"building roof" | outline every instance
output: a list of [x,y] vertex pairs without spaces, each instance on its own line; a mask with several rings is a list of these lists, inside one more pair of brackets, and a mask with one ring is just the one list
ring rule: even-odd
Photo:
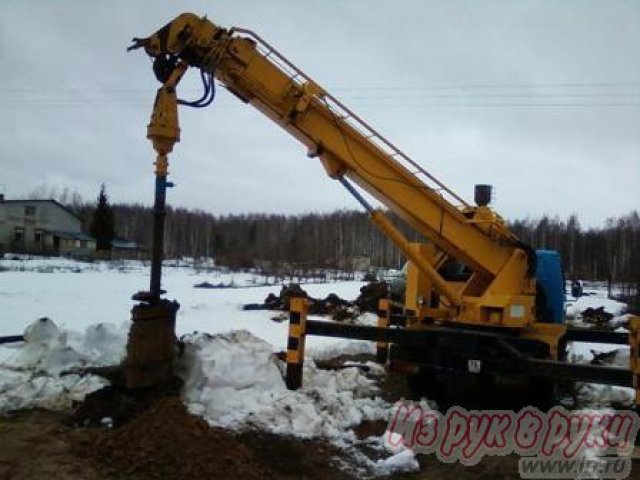
[[95,241],[94,237],[88,234],[80,232],[74,232],[54,230],[45,230],[45,232],[51,235],[61,238],[71,240],[91,241]]
[[23,203],[25,204],[30,203],[45,202],[49,202],[54,204],[79,220],[82,221],[83,219],[77,215],[70,209],[54,199],[2,199],[0,203],[11,203],[18,204]]
[[116,249],[128,249],[132,250],[139,249],[139,245],[134,241],[125,239],[121,237],[115,237],[111,242],[112,247]]

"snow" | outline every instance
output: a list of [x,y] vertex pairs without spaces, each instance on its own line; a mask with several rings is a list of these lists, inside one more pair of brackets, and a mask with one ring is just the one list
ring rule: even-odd
[[[604,408],[613,405],[632,406],[635,398],[635,391],[633,388],[596,384],[582,384],[579,390],[578,397],[578,402],[581,407],[597,408]],[[574,363],[589,363],[593,358],[593,352],[602,353],[615,352],[615,356],[606,364],[609,366],[623,368],[629,368],[629,360],[630,350],[628,346],[624,346],[611,344],[598,344],[582,342],[574,342],[571,346],[570,361]]]
[[244,329],[223,334],[211,335],[199,333],[185,336],[185,351],[179,362],[179,373],[185,381],[182,393],[183,399],[192,414],[203,416],[210,424],[234,430],[254,428],[282,435],[289,435],[301,438],[324,438],[349,453],[353,463],[346,468],[355,468],[364,476],[382,476],[396,472],[415,471],[419,467],[412,451],[390,451],[384,448],[376,448],[378,459],[372,460],[359,449],[363,445],[383,445],[382,437],[373,437],[360,442],[352,429],[364,421],[389,420],[393,405],[380,398],[374,377],[384,375],[384,368],[369,361],[363,365],[354,362],[339,370],[319,370],[310,355],[305,359],[303,387],[295,391],[287,390],[283,378],[285,365],[273,355],[273,346]]
[[305,361],[303,387],[297,391],[287,390],[283,378],[284,363],[276,360],[272,353],[272,346],[246,331],[236,331],[217,335],[195,334],[184,338],[186,345],[180,373],[185,380],[183,397],[191,412],[203,416],[211,424],[232,429],[254,427],[275,433],[305,438],[322,437],[344,444],[356,439],[350,429],[365,420],[386,419],[389,409],[388,403],[375,396],[377,389],[374,382],[355,366],[333,371],[317,369],[312,359]]
[[[629,321],[629,315],[623,313],[626,308],[626,304],[608,298],[606,285],[591,284],[585,291],[586,295],[576,298],[570,296],[567,306],[567,317],[573,320],[573,326],[581,328],[591,327],[581,322],[581,313],[588,308],[594,308],[604,307],[604,310],[614,316],[608,323],[616,332],[627,333],[627,329],[620,327]],[[578,403],[580,407],[603,408],[613,405],[632,406],[635,396],[635,389],[629,388],[597,384],[581,384],[578,394]],[[607,344],[583,342],[570,342],[569,347],[569,361],[575,363],[590,363],[596,353],[602,353],[617,352],[608,365],[623,368],[629,368],[629,347],[616,344]]]
[[[393,405],[377,396],[378,388],[372,376],[385,374],[379,365],[369,362],[337,370],[319,370],[310,357],[305,360],[303,387],[296,391],[287,390],[283,379],[284,363],[275,359],[270,345],[246,331],[236,331],[226,334],[212,335],[196,334],[185,337],[186,346],[180,371],[184,379],[183,398],[191,412],[204,418],[211,424],[231,429],[257,428],[279,434],[307,438],[324,438],[350,452],[357,467],[365,474],[382,476],[397,472],[418,471],[419,465],[410,449],[394,450],[387,448],[375,449],[382,458],[372,460],[357,448],[363,443],[372,446],[384,444],[382,437],[372,437],[362,442],[358,441],[352,429],[364,421],[388,420]],[[364,373],[360,366],[367,367],[368,374]]]
[[[374,353],[375,345],[371,342],[315,337],[308,337],[303,386],[299,391],[287,391],[283,378],[285,365],[273,354],[286,348],[288,324],[273,322],[271,311],[243,311],[242,304],[262,301],[269,293],[279,294],[280,285],[263,286],[264,278],[250,273],[237,273],[211,268],[197,270],[184,261],[166,265],[163,270],[163,287],[182,304],[177,317],[177,331],[185,343],[183,357],[179,359],[177,370],[185,381],[182,396],[190,411],[205,418],[210,424],[236,430],[254,428],[304,438],[321,437],[352,452],[356,463],[370,475],[415,469],[415,459],[407,454],[378,452],[381,459],[371,459],[359,451],[353,428],[365,420],[387,420],[392,406],[378,396],[375,377],[385,373],[381,367],[370,362],[336,370],[319,370],[313,359],[326,359],[341,354]],[[105,385],[107,381],[92,375],[81,376],[72,372],[77,368],[118,364],[124,355],[133,294],[148,285],[148,266],[140,262],[84,263],[66,259],[16,257],[16,260],[0,259],[0,297],[4,311],[0,323],[0,335],[25,335],[25,342],[0,346],[0,412],[26,408],[67,409],[72,402]],[[302,287],[315,297],[324,297],[332,291],[347,299],[355,299],[364,283],[339,281],[325,284],[306,284]],[[221,284],[234,288],[200,289],[193,286],[206,281],[215,285]],[[363,315],[356,323],[375,324],[376,315]],[[106,417],[102,422],[107,428],[113,422]]]
[[[177,361],[176,373],[184,379],[182,397],[189,410],[214,425],[234,430],[256,429],[303,438],[323,438],[344,449],[357,449],[360,444],[352,429],[364,421],[387,420],[392,406],[377,395],[378,388],[372,376],[384,374],[380,367],[367,361],[363,370],[358,363],[336,370],[319,370],[310,356],[306,360],[304,370],[304,386],[296,391],[287,390],[283,378],[285,366],[273,353],[275,347],[245,330],[237,330],[221,334],[194,333],[183,336],[184,351]],[[51,319],[42,318],[29,325],[24,332],[25,342],[4,347],[6,355],[0,365],[0,413],[27,408],[68,409],[74,401],[81,401],[86,394],[108,384],[98,376],[73,373],[84,367],[116,364],[123,358],[127,330],[104,324],[92,325],[82,333],[61,330]],[[392,457],[373,461],[360,452],[354,459],[369,472],[376,475],[414,468],[415,459],[392,452]],[[105,417],[100,421],[107,429],[113,425],[112,419]]]
[[378,475],[389,475],[396,472],[410,472],[419,470],[419,465],[412,450],[408,449],[405,449],[387,458],[377,460],[375,464],[375,470]]
[[[148,288],[149,278],[148,264],[136,261],[100,262],[88,263],[62,258],[34,258],[11,255],[18,260],[0,259],[0,301],[2,305],[2,316],[0,320],[0,335],[18,335],[34,320],[41,317],[49,317],[65,330],[82,331],[94,324],[128,325],[134,303],[130,298],[134,293]],[[286,349],[287,322],[278,323],[271,320],[274,311],[242,311],[242,304],[260,302],[270,293],[279,294],[281,285],[261,286],[265,281],[264,277],[252,273],[228,272],[222,269],[195,268],[189,260],[169,261],[163,269],[163,288],[168,291],[168,298],[178,300],[181,305],[177,318],[176,328],[179,335],[195,332],[218,333],[241,329],[250,331],[273,345],[278,350]],[[321,284],[304,284],[304,288],[314,297],[322,297],[337,291],[343,298],[355,299],[364,283],[357,281],[340,281]],[[310,336],[307,343],[308,351],[318,351],[335,345],[336,339]],[[194,285],[205,281],[215,285],[224,284],[234,288],[214,289],[194,288]],[[344,341],[341,347],[363,351],[371,347],[355,340],[356,347]]]
[[608,298],[606,288],[593,288],[585,289],[585,295],[576,298],[569,295],[565,311],[568,318],[576,319],[580,319],[582,312],[589,308],[594,308],[604,307],[605,311],[617,317],[622,314],[627,305],[624,303],[614,300]]
[[99,326],[92,327],[80,344],[70,341],[67,332],[61,331],[51,319],[43,318],[28,326],[24,333],[25,341],[23,345],[3,347],[2,363],[0,363],[0,413],[11,410],[37,407],[58,410],[69,408],[73,401],[81,401],[86,394],[103,387],[107,382],[98,376],[69,373],[75,368],[119,361],[121,355],[113,356],[113,350],[104,348],[104,344],[99,341],[94,343],[99,337],[90,333],[99,330]]
[[[64,331],[81,332],[96,324],[102,325],[101,330],[92,330],[91,335],[101,337],[90,340],[94,343],[101,343],[100,352],[110,355],[122,348],[121,333],[128,331],[132,305],[131,295],[147,287],[149,275],[148,265],[138,261],[100,262],[88,263],[62,258],[44,258],[13,255],[0,260],[0,297],[3,312],[0,322],[0,335],[18,335],[37,318],[49,317]],[[170,292],[166,297],[177,299],[181,304],[176,323],[177,334],[182,335],[194,332],[221,333],[237,330],[247,330],[269,343],[276,351],[286,349],[288,323],[271,321],[274,311],[242,311],[242,305],[261,301],[270,293],[279,294],[280,285],[262,286],[265,278],[249,273],[228,272],[222,269],[194,268],[191,260],[169,261],[163,270],[163,288]],[[307,339],[307,351],[319,358],[328,358],[337,354],[373,353],[375,346],[370,342],[312,336]],[[355,281],[342,281],[322,284],[305,284],[304,288],[314,297],[322,297],[337,291],[343,298],[355,299],[364,283]],[[193,286],[206,281],[214,285],[221,284],[235,287],[220,289],[200,289]],[[375,322],[374,316],[365,315],[361,322],[368,324]],[[0,346],[0,362],[7,354],[7,348]],[[86,347],[73,344],[81,350]]]
[[628,330],[623,325],[628,325],[629,321],[633,315],[631,314],[624,314],[622,315],[613,317],[609,322],[609,326],[617,332],[628,333]]

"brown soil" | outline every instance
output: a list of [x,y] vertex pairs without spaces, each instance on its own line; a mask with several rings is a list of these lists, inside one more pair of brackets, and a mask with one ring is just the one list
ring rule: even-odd
[[[262,304],[253,303],[244,305],[244,310],[275,310],[288,312],[291,297],[303,297],[309,300],[308,314],[315,315],[331,316],[335,321],[352,321],[364,312],[377,313],[379,300],[386,297],[388,293],[387,283],[374,281],[363,286],[360,290],[360,294],[354,302],[343,299],[334,293],[330,293],[323,299],[312,298],[299,284],[283,285],[278,296],[272,293],[267,296]],[[279,315],[273,319],[281,322]]]
[[255,479],[269,478],[270,472],[253,459],[250,451],[230,434],[222,430],[210,428],[203,420],[188,414],[180,399],[175,396],[160,399],[129,422],[118,428],[89,430],[86,435],[74,442],[74,450],[79,456],[89,458],[100,464],[105,472],[114,477],[149,479],[172,478],[228,478],[241,477]]
[[[200,418],[189,414],[178,397],[168,392],[154,400],[135,398],[136,408],[130,408],[134,401],[128,397],[114,403],[114,392],[106,391],[84,404],[80,424],[96,424],[101,416],[128,408],[132,416],[122,417],[114,428],[77,426],[78,416],[34,410],[18,412],[10,416],[0,416],[0,479],[93,479],[97,480],[187,478],[218,479],[327,479],[348,480],[356,476],[340,469],[339,464],[349,463],[349,455],[322,441],[306,441],[259,432],[234,433],[210,426]],[[499,457],[486,457],[475,467],[443,464],[434,456],[419,456],[420,472],[392,475],[396,479],[424,480],[433,478],[459,480],[519,479],[517,456]],[[381,395],[390,401],[409,396],[404,378],[396,374],[388,374],[383,379]],[[372,435],[381,435],[385,429],[385,422],[365,422],[354,430],[358,438],[364,439]],[[631,478],[639,478],[640,463],[635,460]],[[343,359],[364,361],[370,359],[368,355]]]
[[24,411],[12,416],[0,418],[0,479],[7,479],[153,479],[176,478],[229,479],[235,478],[256,479],[289,479],[306,478],[312,480],[328,478],[347,479],[353,478],[337,468],[334,459],[341,452],[322,442],[308,441],[253,432],[236,435],[226,430],[210,427],[200,418],[190,415],[178,397],[166,397],[159,399],[122,426],[114,428],[96,427],[70,427],[67,415],[41,411]]
[[100,467],[90,460],[77,455],[73,451],[73,443],[75,439],[76,432],[68,427],[64,426],[60,415],[55,413],[40,411],[23,411],[13,416],[0,418],[0,479],[38,479],[109,478],[100,474]]

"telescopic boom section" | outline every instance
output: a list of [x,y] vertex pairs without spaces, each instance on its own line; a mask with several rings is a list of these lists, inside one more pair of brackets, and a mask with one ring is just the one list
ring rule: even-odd
[[[233,28],[229,30],[218,27],[208,20],[192,14],[183,14],[147,39],[135,39],[133,48],[143,47],[159,66],[175,64],[178,60],[213,75],[235,95],[267,116],[306,146],[310,157],[319,157],[329,175],[337,179],[347,177],[404,219],[421,234],[433,241],[436,245],[490,282],[514,255],[516,237],[499,223],[479,221],[462,212],[470,206],[379,134],[254,33],[246,29]],[[154,67],[157,76],[164,69]]]

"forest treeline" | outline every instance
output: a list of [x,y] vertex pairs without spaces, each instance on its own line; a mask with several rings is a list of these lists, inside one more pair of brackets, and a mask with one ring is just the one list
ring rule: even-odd
[[640,286],[640,216],[636,210],[620,217],[608,219],[603,227],[581,229],[577,215],[572,215],[565,221],[558,218],[543,217],[536,220],[518,220],[510,223],[510,228],[524,241],[537,248],[557,250],[561,255],[567,277],[594,280],[605,280],[624,286]]
[[[295,265],[302,268],[351,268],[354,258],[368,258],[372,267],[399,268],[405,262],[402,254],[385,236],[381,235],[364,212],[348,211],[294,215],[254,214],[217,216],[203,211],[178,208],[168,208],[165,241],[167,257],[215,257],[218,262],[235,268],[239,267]],[[510,227],[523,240],[536,248],[558,250],[562,256],[567,277],[594,280],[609,280],[617,284],[636,285],[640,283],[640,217],[637,210],[625,215],[610,219],[601,228],[582,228],[575,214],[566,219],[547,216],[510,222]],[[148,206],[113,204],[117,234],[149,248],[151,240],[152,213]],[[89,223],[94,204],[71,205]],[[411,240],[420,240],[410,229],[401,227]]]

